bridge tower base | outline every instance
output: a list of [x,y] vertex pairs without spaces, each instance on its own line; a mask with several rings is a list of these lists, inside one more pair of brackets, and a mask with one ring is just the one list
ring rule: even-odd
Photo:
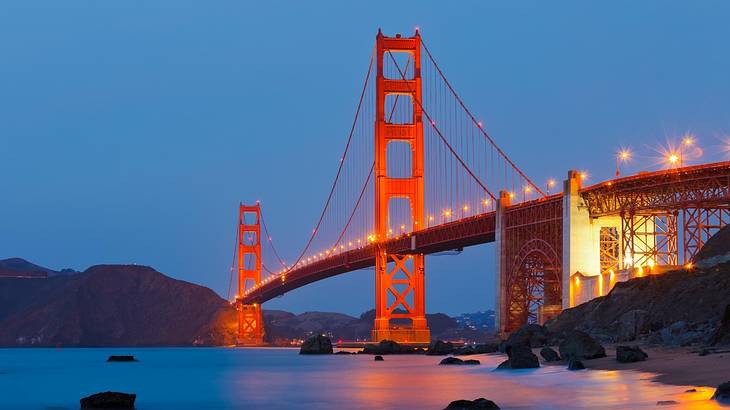
[[264,326],[261,306],[257,303],[251,304],[243,304],[240,299],[247,287],[261,284],[261,268],[260,223],[260,205],[257,201],[256,205],[248,206],[241,204],[239,210],[238,255],[238,289],[236,306],[238,317],[238,327],[237,344],[244,346],[259,346],[264,344]]
[[[421,100],[422,96],[421,61],[420,57],[421,47],[420,36],[417,31],[414,37],[386,37],[379,31],[377,35],[376,119],[375,130],[375,242],[388,240],[390,230],[388,225],[390,200],[394,198],[407,199],[410,205],[412,230],[418,232],[424,225],[424,150]],[[384,246],[376,246],[376,316],[372,333],[373,342],[387,339],[402,343],[430,343],[430,335],[425,314],[425,275],[424,256],[420,254],[388,254]],[[411,176],[397,178],[388,174],[387,147],[390,142],[406,143],[410,146],[411,158]],[[388,95],[410,99],[412,106],[412,117],[410,123],[393,123],[386,119],[386,99]],[[407,71],[406,67],[397,66],[393,53],[407,53],[413,63],[412,78],[404,78]],[[386,78],[384,74],[384,60],[393,62],[402,78]]]

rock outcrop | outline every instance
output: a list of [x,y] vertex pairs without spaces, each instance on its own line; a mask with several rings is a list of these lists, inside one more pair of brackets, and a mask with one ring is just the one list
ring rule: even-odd
[[467,345],[463,346],[454,350],[453,355],[458,356],[479,354],[483,354],[494,353],[498,351],[498,343],[485,343],[487,344]]
[[605,357],[606,355],[604,347],[598,342],[585,332],[576,330],[569,333],[565,339],[559,344],[559,353],[562,358],[568,360],[572,359],[579,360],[587,360]]
[[507,348],[508,359],[501,363],[498,367],[498,369],[516,369],[539,368],[539,362],[538,357],[534,354],[529,346],[525,345],[514,345]]
[[432,342],[429,346],[427,352],[426,350],[426,355],[445,355],[452,354],[455,349],[454,345],[450,342],[444,342],[440,340],[436,340],[438,341]]
[[711,341],[713,345],[730,345],[730,303],[725,308],[724,314],[722,320],[713,333]]
[[559,361],[562,359],[556,351],[549,347],[544,347],[540,350],[540,354],[546,362],[552,362]]
[[576,359],[571,357],[568,361],[568,365],[567,369],[572,371],[577,370],[581,370],[585,369],[585,367],[581,360]]
[[484,398],[479,398],[474,400],[457,400],[450,403],[444,410],[498,410],[501,408],[492,401]]
[[80,409],[134,409],[135,407],[136,394],[130,394],[119,392],[106,391],[106,392],[99,393],[80,399]]
[[505,342],[501,345],[500,350],[506,353],[508,347],[518,345],[525,345],[534,348],[546,346],[550,337],[550,333],[545,327],[538,324],[527,324],[522,326],[511,334]]
[[394,341],[388,340],[383,340],[376,344],[366,344],[361,352],[364,354],[387,355],[392,354],[420,354],[425,352],[421,349],[402,345]]
[[107,362],[136,362],[138,361],[134,356],[128,355],[112,355],[108,357]]
[[725,403],[730,403],[730,381],[729,381],[719,385],[712,397],[712,399]]
[[314,354],[333,354],[333,348],[331,340],[327,337],[323,335],[314,335],[305,340],[301,345],[299,354],[311,355]]
[[616,361],[623,363],[630,363],[634,362],[643,361],[648,358],[648,354],[643,351],[642,349],[637,346],[616,346]]
[[479,365],[481,361],[473,359],[468,360],[464,360],[454,357],[447,357],[442,360],[439,364],[442,365]]

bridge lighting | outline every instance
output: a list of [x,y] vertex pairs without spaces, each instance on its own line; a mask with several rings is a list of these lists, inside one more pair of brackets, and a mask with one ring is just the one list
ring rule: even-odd
[[451,211],[450,209],[446,209],[445,211],[444,209],[443,215],[448,218],[449,217],[451,216]]
[[684,267],[687,270],[692,270],[693,266],[693,263],[691,262],[689,262],[685,264]]
[[579,175],[581,180],[586,180],[588,177],[588,173],[585,171],[581,171]]
[[577,275],[575,278],[575,285],[578,286],[580,285],[580,279]]
[[433,216],[431,215],[428,216],[428,221],[433,221]]
[[675,153],[670,153],[667,158],[667,162],[668,161],[670,165],[674,165],[679,162],[679,156]]
[[392,234],[393,233],[392,228],[389,228],[388,231],[389,234]]
[[405,230],[405,226],[403,223],[400,227],[400,228],[402,231]]
[[631,266],[633,266],[633,259],[632,255],[627,255],[624,259],[624,267]]
[[484,207],[487,207],[489,204],[489,199],[484,199],[483,202]]
[[361,239],[357,239],[357,243],[360,244],[361,244]]
[[469,208],[469,206],[465,204],[462,209],[463,209],[464,212],[468,212]]
[[350,240],[348,243],[349,248],[350,247],[354,246],[353,245],[353,244]]
[[371,235],[368,235],[367,240],[372,243],[373,242],[375,241],[375,236],[373,234],[369,234]]
[[653,269],[655,265],[655,261],[653,259],[649,259],[647,263],[648,267],[651,269]]
[[693,145],[695,141],[693,136],[689,135],[688,135],[684,137],[683,141],[683,145],[685,146],[689,146]]

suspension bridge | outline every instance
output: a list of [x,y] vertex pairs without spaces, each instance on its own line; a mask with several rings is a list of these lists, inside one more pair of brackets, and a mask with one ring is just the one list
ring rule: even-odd
[[235,302],[239,316],[239,344],[261,346],[265,332],[261,305],[269,300],[316,281],[355,270],[374,267],[376,317],[373,324],[372,341],[387,339],[405,343],[429,343],[430,336],[425,314],[426,255],[494,241],[496,255],[496,326],[502,335],[528,322],[542,323],[569,307],[608,293],[615,283],[682,265],[691,266],[692,258],[710,236],[730,220],[730,161],[684,167],[680,162],[665,170],[622,177],[586,186],[583,174],[572,169],[560,186],[550,179],[544,186],[537,185],[503,152],[454,89],[417,30],[413,37],[385,36],[379,30],[338,169],[313,231],[295,260],[286,263],[273,245],[260,204],[241,205],[237,240],[237,291]]

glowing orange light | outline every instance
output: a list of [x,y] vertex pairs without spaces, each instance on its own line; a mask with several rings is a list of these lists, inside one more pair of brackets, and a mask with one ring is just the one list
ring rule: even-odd
[[484,198],[483,203],[485,207],[489,205],[489,200],[487,199],[485,199]]
[[671,164],[675,164],[679,161],[679,157],[677,154],[673,153],[671,153],[667,158],[668,162]]
[[691,262],[687,262],[689,263],[686,263],[684,267],[685,267],[686,270],[692,270],[693,268],[693,263]]
[[405,226],[403,223],[400,227],[401,230],[405,230]]
[[464,212],[468,211],[469,209],[468,205],[464,205],[462,209],[463,209]]
[[431,221],[433,221],[433,216],[428,216],[428,220]]
[[580,284],[580,279],[577,275],[575,278],[575,282],[576,286],[579,286]]
[[695,142],[693,137],[689,135],[683,139],[683,144],[687,146],[693,145],[694,143]]
[[528,186],[527,185],[524,189],[524,190],[526,193],[530,193],[531,192],[531,188]]
[[555,184],[555,180],[551,179],[549,180],[548,181],[548,185],[549,187],[553,187]]
[[583,171],[585,172],[581,172],[579,175],[582,180],[584,180],[588,178],[588,176],[587,172]]
[[512,192],[509,193],[509,198],[514,198],[515,194]]
[[445,210],[444,210],[443,214],[445,215],[443,216],[449,217],[451,214],[451,210],[449,209]]
[[648,267],[652,270],[655,265],[655,261],[653,259],[649,259],[647,263]]

